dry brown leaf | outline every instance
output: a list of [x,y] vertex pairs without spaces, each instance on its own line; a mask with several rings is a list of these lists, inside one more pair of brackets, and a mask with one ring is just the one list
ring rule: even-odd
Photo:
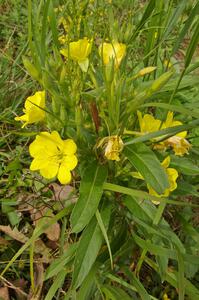
[[[6,226],[0,225],[0,230],[2,231],[14,239],[24,244],[30,239],[27,237],[16,228],[12,229],[10,226]],[[35,243],[35,245],[34,250],[36,254],[38,254],[42,255],[42,261],[48,263],[50,262],[50,257],[51,257],[49,249],[46,247],[42,240],[38,239]]]
[[1,287],[0,290],[0,300],[10,300],[9,294],[8,287]]
[[24,234],[19,231],[18,230],[16,227],[13,229],[9,226],[0,225],[0,231],[2,231],[11,237],[15,240],[16,240],[22,243],[26,243],[28,240],[28,239]]
[[52,183],[49,187],[53,192],[54,195],[53,200],[57,200],[61,201],[63,200],[67,200],[70,195],[74,190],[74,188],[73,187],[69,185],[65,185],[63,186],[56,183]]
[[[33,224],[36,226],[40,226],[39,225],[42,221],[42,224],[48,224],[49,221],[54,215],[51,210],[46,207],[43,206],[40,210],[37,209],[33,209],[30,211],[31,215],[31,219],[33,220]],[[54,223],[45,230],[45,234],[46,234],[49,240],[54,241],[58,241],[60,234],[60,227],[59,223]]]

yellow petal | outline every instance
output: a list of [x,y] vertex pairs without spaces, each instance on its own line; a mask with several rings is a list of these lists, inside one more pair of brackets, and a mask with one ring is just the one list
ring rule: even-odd
[[53,131],[51,134],[51,138],[54,143],[62,150],[64,146],[64,143],[59,134],[57,131]]
[[43,152],[43,155],[51,156],[55,156],[58,155],[58,149],[56,144],[52,138],[50,133],[46,132],[41,132],[38,136],[37,134],[35,141],[32,142],[29,147],[29,151],[31,156],[35,157],[39,155]]
[[46,157],[40,158],[42,157],[38,158],[33,159],[33,160],[30,166],[30,170],[33,171],[45,168],[47,167],[49,162],[44,158]]
[[67,156],[69,155],[65,156],[64,155],[63,162],[61,162],[65,165],[68,170],[73,170],[77,165],[78,161],[76,156],[74,155]]
[[75,143],[72,139],[66,139],[68,140],[64,140],[64,146],[63,151],[65,155],[72,155],[76,153],[77,147]]
[[59,167],[59,164],[53,163],[48,163],[48,165],[44,168],[40,169],[40,173],[43,177],[47,179],[51,179],[55,177],[57,175]]
[[161,164],[165,169],[168,168],[168,167],[170,163],[170,156],[167,156],[163,161]]
[[[39,91],[34,94],[33,96],[30,96],[26,99],[26,101],[25,101],[25,108],[27,110],[31,109],[32,107],[37,107],[39,109],[40,106],[41,108],[44,108],[45,107],[45,91]],[[38,105],[39,107],[37,107]]]
[[155,119],[152,115],[148,114],[145,114],[142,118],[142,115],[140,111],[137,111],[138,118],[140,127],[140,131],[143,133],[145,133],[157,131],[160,129],[161,121],[159,119]]
[[89,61],[87,57],[84,61],[79,61],[78,63],[80,67],[83,72],[87,72],[89,64]]
[[169,179],[169,183],[170,185],[169,190],[170,192],[176,189],[177,188],[177,184],[176,181],[179,175],[176,169],[172,168],[167,168],[167,170],[166,171]]
[[126,45],[121,43],[114,42],[112,43],[102,43],[99,47],[99,53],[103,60],[103,63],[106,65],[110,63],[112,59],[114,59],[115,67],[118,68],[122,60],[126,53]]
[[27,122],[28,120],[28,115],[24,114],[25,115],[15,117],[14,119],[17,121],[22,121]]
[[165,127],[163,128],[171,127],[173,122],[173,112],[169,111],[167,114],[167,117],[165,123],[164,121]]
[[71,180],[71,173],[67,168],[65,164],[61,164],[60,169],[59,167],[58,175],[57,177],[61,184],[68,184]]
[[[73,42],[72,41],[69,45],[69,54],[70,58],[79,62],[84,61],[89,55],[91,51],[91,44],[89,40],[85,37],[84,39],[81,39],[77,41]],[[67,53],[66,51],[65,55]]]

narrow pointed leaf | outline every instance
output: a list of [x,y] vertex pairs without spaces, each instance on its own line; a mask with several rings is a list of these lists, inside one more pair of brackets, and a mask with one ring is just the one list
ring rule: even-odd
[[144,144],[140,143],[140,144],[133,145],[125,147],[124,153],[130,162],[144,178],[149,185],[157,192],[161,195],[165,190],[165,189],[169,187],[169,184],[167,175],[153,151],[148,147]]
[[[97,256],[102,244],[103,240],[103,235],[100,226],[99,226],[95,216],[94,216],[82,234],[81,238],[76,254],[74,264],[74,268],[72,282],[72,286],[76,288],[78,288],[88,274],[96,260]],[[105,228],[107,229],[109,222],[112,207],[111,205],[107,205],[103,211],[102,210],[101,215]]]
[[96,164],[98,163],[93,163],[85,170],[80,186],[80,195],[78,200],[72,212],[71,218],[72,230],[74,232],[80,232],[89,222],[96,212],[102,195],[103,189],[103,185],[106,179],[107,175],[107,171],[106,167]]

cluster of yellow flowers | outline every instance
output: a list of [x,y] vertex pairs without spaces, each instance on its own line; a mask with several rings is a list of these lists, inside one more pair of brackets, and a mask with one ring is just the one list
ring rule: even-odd
[[[37,136],[33,143],[30,144],[29,150],[30,154],[33,158],[30,168],[33,171],[40,170],[40,173],[44,178],[51,179],[57,176],[58,180],[63,184],[69,183],[71,179],[71,172],[76,166],[78,161],[75,154],[77,148],[75,143],[72,139],[62,140],[57,131],[53,131],[52,133],[46,132],[42,132]],[[25,102],[25,108],[23,109],[24,115],[15,117],[15,121],[22,121],[23,123],[22,127],[25,127],[26,125],[41,121],[45,119],[45,91],[37,91],[34,95],[27,98]],[[87,72],[89,64],[88,56],[91,54],[92,42],[85,37],[75,42],[70,42],[68,48],[63,49],[60,51],[63,56],[70,58],[78,63],[83,72]],[[114,60],[115,67],[118,68],[126,52],[126,45],[114,42],[113,44],[109,43],[104,43],[100,46],[99,51],[105,65],[109,63],[109,61]],[[109,141],[107,147],[106,155],[107,159],[119,160],[118,151],[121,151],[121,143],[115,150],[111,150],[111,154],[109,154],[109,148],[115,145]]]
[[[90,40],[86,37],[84,37],[84,38],[77,41],[71,42],[69,44],[67,48],[65,48],[60,51],[63,56],[67,58],[70,58],[78,63],[83,72],[87,72],[89,64],[89,61],[88,56],[90,55],[92,46],[92,40]],[[99,47],[99,53],[103,60],[103,62],[106,66],[112,60],[114,60],[114,64],[117,69],[126,53],[126,45],[118,42],[109,43],[103,42]]]
[[[145,134],[148,133],[171,127],[182,125],[182,122],[174,120],[173,117],[173,112],[169,111],[167,115],[166,121],[164,122],[158,119],[155,119],[152,115],[148,114],[144,114],[143,118],[141,112],[137,111],[140,128],[141,133]],[[182,156],[185,154],[188,154],[188,150],[190,149],[191,145],[185,138],[187,135],[187,131],[183,131],[161,142],[157,143],[154,145],[154,149],[165,150],[170,147],[172,148],[175,154],[175,155]],[[154,142],[156,141],[155,139]]]
[[[33,158],[30,168],[31,171],[39,170],[41,175],[45,178],[50,179],[57,177],[61,184],[68,184],[71,180],[71,172],[76,166],[78,161],[76,154],[77,147],[74,141],[71,139],[62,140],[58,132],[54,130],[52,133],[46,132],[42,132],[36,136],[36,139],[30,144],[29,149],[30,154]],[[24,115],[15,118],[15,120],[24,122],[22,127],[45,119],[45,91],[37,91],[34,95],[27,98],[25,102],[25,106],[23,110]],[[85,37],[77,41],[70,42],[68,46],[60,51],[65,58],[69,58],[77,62],[83,72],[87,72],[89,64],[89,57],[92,47],[92,41]],[[168,111],[165,123],[149,114],[145,114],[142,118],[141,112],[137,111],[141,134],[144,134],[175,126],[181,125],[182,123],[173,119],[173,112]],[[113,63],[116,70],[119,66],[126,53],[126,45],[115,41],[112,43],[103,42],[99,47],[99,53],[105,66]],[[185,138],[188,132],[184,131],[160,142],[154,139],[154,149],[165,150],[170,147],[174,150],[175,154],[181,156],[187,153],[191,146]],[[117,135],[103,138],[96,147],[103,147],[105,159],[120,161],[119,156],[124,146],[122,139]],[[178,173],[175,169],[169,168],[170,160],[169,156],[161,163],[167,174],[169,182],[169,186],[161,196],[151,187],[147,185],[150,194],[159,197],[167,197],[171,191],[175,190],[177,186],[176,181],[178,177]],[[156,67],[149,67],[140,71],[136,76],[139,77],[154,71]],[[140,173],[134,171],[133,176],[142,180],[143,178]],[[155,204],[160,203],[156,201]]]

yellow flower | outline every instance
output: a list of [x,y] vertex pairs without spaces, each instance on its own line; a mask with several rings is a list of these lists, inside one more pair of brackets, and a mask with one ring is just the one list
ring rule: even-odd
[[91,52],[92,43],[85,37],[85,38],[79,40],[75,42],[70,42],[68,48],[67,48],[60,50],[61,54],[66,57],[70,57],[72,60],[77,61],[82,71],[87,72],[89,63],[88,57]]
[[112,59],[114,60],[114,64],[116,68],[118,68],[120,64],[126,53],[126,45],[122,43],[112,42],[114,43],[109,43],[103,42],[99,47],[99,53],[103,60],[103,63],[106,65],[110,63]]
[[155,119],[152,115],[148,114],[145,114],[142,118],[142,115],[140,111],[137,111],[137,112],[139,123],[141,133],[148,133],[152,132],[157,131],[159,130],[161,125],[161,121],[157,119]]
[[71,139],[62,140],[58,132],[54,130],[52,133],[42,132],[38,135],[37,135],[35,140],[30,144],[29,149],[30,155],[34,158],[30,166],[30,170],[35,171],[40,169],[40,173],[44,178],[53,179],[56,175],[61,184],[68,184],[71,180],[71,172],[76,166],[78,161],[75,154],[77,149],[75,142]]
[[22,128],[26,126],[28,124],[30,124],[41,121],[45,118],[45,111],[43,110],[45,107],[45,91],[39,91],[34,94],[34,95],[27,98],[25,102],[25,108],[23,109],[24,115],[23,115],[19,117],[15,117],[15,120],[25,122],[22,126]]
[[[176,169],[172,168],[169,168],[170,161],[170,157],[169,156],[165,158],[161,164],[162,166],[165,170],[167,174],[169,183],[169,188],[165,189],[164,193],[162,194],[158,194],[151,186],[147,184],[147,187],[149,191],[149,194],[156,197],[168,197],[170,193],[171,192],[177,188],[177,184],[176,181],[178,177],[178,173]],[[140,179],[144,179],[142,175],[138,172],[132,172],[133,177]],[[159,204],[161,202],[153,200],[151,201],[155,204]]]
[[115,135],[113,136],[111,136],[103,138],[98,144],[97,147],[99,147],[105,145],[105,147],[104,156],[109,160],[114,160],[118,161],[120,160],[119,155],[123,148],[123,142],[121,138],[119,136]]
[[[141,112],[137,112],[139,122],[140,130],[142,134],[153,132],[164,129],[177,126],[182,125],[182,122],[173,120],[173,112],[168,111],[167,117],[165,122],[161,125],[161,120],[157,119],[155,119],[152,115],[148,114],[144,114],[143,118]],[[188,154],[188,150],[190,149],[191,145],[185,138],[187,135],[187,131],[183,131],[163,141],[154,145],[153,149],[165,150],[170,147],[172,148],[175,154],[175,155],[182,156],[185,154]],[[154,142],[157,139],[153,139]]]

